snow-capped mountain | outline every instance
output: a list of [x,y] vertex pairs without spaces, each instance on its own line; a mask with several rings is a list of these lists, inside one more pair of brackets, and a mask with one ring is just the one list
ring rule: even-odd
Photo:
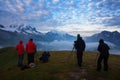
[[20,25],[12,25],[4,27],[5,26],[0,25],[0,29],[7,31],[20,33],[27,34],[35,34],[40,35],[41,33],[40,32],[36,30],[36,28],[29,25],[26,25],[22,24]]
[[57,40],[59,41],[64,40],[70,41],[71,40],[75,40],[75,37],[68,34],[66,32],[54,30],[50,30],[52,31],[47,32],[44,37],[46,37],[44,38],[48,41],[52,41]]
[[0,25],[1,30],[3,28],[5,27],[2,25]]
[[[61,31],[52,30],[46,33],[44,33],[44,34],[36,30],[36,28],[32,26],[28,25],[23,25],[23,24],[21,25],[14,25],[6,26],[0,25],[0,47],[10,46],[14,46],[20,41],[18,40],[23,40],[24,44],[26,44],[30,38],[34,38],[33,39],[36,44],[38,49],[43,50],[71,50],[73,46],[74,40],[76,40],[76,37],[72,36],[65,32]],[[116,31],[112,32],[107,31],[103,31],[103,32],[96,34],[94,34],[94,35],[90,37],[86,37],[85,39],[83,38],[85,40],[86,44],[86,50],[91,51],[95,51],[98,45],[99,38],[100,40],[101,38],[105,40],[106,43],[110,45],[112,51],[119,51],[120,43],[120,33]]]
[[45,35],[42,33],[37,31],[36,28],[35,28],[31,26],[25,25],[21,24],[23,25],[14,25],[6,26],[0,25],[0,46],[8,46],[12,45],[12,46],[17,44],[19,41],[19,40],[23,40],[25,44],[30,38],[33,38],[35,42],[36,41],[42,41],[44,40],[40,37],[43,37]]
[[62,41],[67,40],[65,41],[70,40],[74,40],[75,38],[75,37],[68,34],[64,32],[58,31],[53,30],[46,33],[42,33],[36,30],[36,28],[29,25],[25,25],[21,24],[22,25],[14,25],[6,26],[0,25],[0,46],[14,45],[18,43],[20,39],[21,41],[22,39],[25,43],[31,38],[33,38],[35,42],[37,42],[39,47],[40,45],[41,47],[40,42],[51,42],[56,40],[58,41]]

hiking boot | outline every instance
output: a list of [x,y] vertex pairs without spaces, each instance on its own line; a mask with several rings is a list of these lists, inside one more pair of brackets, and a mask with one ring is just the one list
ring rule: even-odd
[[104,71],[108,71],[108,69],[104,69]]
[[82,66],[79,62],[78,66],[81,67]]

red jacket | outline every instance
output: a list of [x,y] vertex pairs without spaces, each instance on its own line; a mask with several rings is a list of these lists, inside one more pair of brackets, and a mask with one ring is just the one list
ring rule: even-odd
[[37,52],[36,51],[36,46],[34,42],[33,41],[29,41],[26,45],[26,52],[29,54]]
[[20,41],[18,45],[17,43],[16,49],[18,53],[18,55],[24,55],[24,46],[22,41]]

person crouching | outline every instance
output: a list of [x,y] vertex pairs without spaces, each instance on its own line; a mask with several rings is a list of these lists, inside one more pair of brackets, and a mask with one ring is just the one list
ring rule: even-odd
[[42,56],[38,59],[44,63],[48,62],[50,55],[48,51],[44,51],[42,54]]

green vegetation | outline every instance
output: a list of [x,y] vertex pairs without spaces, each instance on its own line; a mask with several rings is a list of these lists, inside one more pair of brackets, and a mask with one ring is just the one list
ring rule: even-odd
[[[120,56],[116,55],[110,55],[109,60],[109,71],[107,72],[103,71],[99,72],[96,71],[96,56],[97,54],[93,52],[85,52],[83,58],[83,65],[80,69],[77,65],[76,62],[76,56],[74,53],[73,51],[72,55],[70,51],[54,51],[50,52],[51,56],[50,55],[50,59],[48,63],[43,63],[38,60],[39,56],[41,56],[42,52],[40,51],[37,52],[35,56],[35,59],[36,67],[27,69],[22,71],[17,66],[17,53],[14,48],[15,47],[10,47],[6,48],[0,49],[0,80],[120,80]],[[24,60],[24,64],[27,64],[27,57],[25,52]]]

